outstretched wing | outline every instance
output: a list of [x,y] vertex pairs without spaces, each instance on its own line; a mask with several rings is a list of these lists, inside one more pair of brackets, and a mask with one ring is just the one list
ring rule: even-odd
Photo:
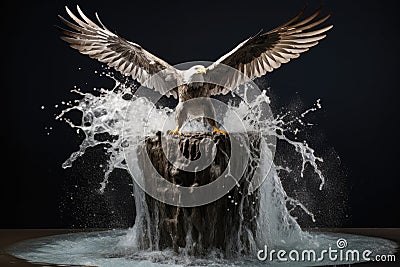
[[[213,77],[212,80],[219,79],[222,86],[218,86],[212,90],[211,94],[225,94],[248,80],[260,77],[280,67],[282,63],[288,63],[291,59],[299,57],[300,53],[307,51],[312,47],[318,44],[318,41],[326,37],[324,33],[331,29],[334,25],[330,25],[319,29],[314,28],[326,21],[330,17],[330,13],[322,18],[318,18],[321,8],[307,18],[299,20],[303,15],[305,8],[293,18],[284,24],[268,32],[261,31],[257,34],[249,38],[241,43],[235,48],[208,67],[207,73]],[[239,72],[232,70],[237,69]]]
[[60,38],[69,43],[72,48],[76,49],[80,52],[98,60],[117,70],[126,76],[130,76],[135,79],[144,86],[154,89],[167,96],[172,95],[177,98],[177,92],[174,90],[168,91],[169,88],[176,87],[177,81],[181,75],[180,71],[171,66],[164,61],[148,52],[139,45],[129,41],[113,33],[104,26],[96,13],[97,20],[100,26],[87,18],[78,6],[76,7],[81,18],[76,17],[66,6],[67,13],[75,23],[72,23],[60,16],[60,18],[71,30],[60,28],[64,35]]

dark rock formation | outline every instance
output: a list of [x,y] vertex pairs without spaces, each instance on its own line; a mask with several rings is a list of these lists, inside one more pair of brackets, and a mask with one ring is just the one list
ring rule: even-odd
[[[229,193],[209,204],[191,208],[171,206],[146,195],[146,200],[150,216],[150,226],[154,235],[151,246],[159,249],[172,248],[177,252],[184,251],[189,254],[194,255],[206,254],[209,249],[218,249],[225,255],[240,253],[245,253],[255,236],[256,224],[256,218],[258,214],[258,193],[248,194],[249,183],[253,174],[253,162],[243,160],[244,151],[240,152],[235,161],[228,164],[231,158],[231,145],[233,141],[241,142],[243,135],[236,133],[232,133],[228,136],[209,133],[196,133],[186,134],[182,136],[164,135],[157,133],[158,135],[146,138],[145,146],[139,152],[139,159],[144,171],[144,178],[148,177],[146,162],[143,158],[144,152],[148,154],[151,162],[160,175],[172,183],[187,187],[194,187],[207,184],[217,179],[225,179],[220,175],[228,168],[236,168],[240,166],[245,166],[243,176]],[[209,158],[215,155],[214,159],[208,167],[200,171],[190,172],[183,170],[187,160],[197,160],[203,152]],[[260,139],[256,134],[252,134],[248,137],[251,144],[250,148],[244,146],[239,149],[250,149],[253,157],[258,157]],[[199,145],[204,138],[211,140],[215,147],[214,152],[207,147],[202,152]],[[181,152],[184,158],[177,156]],[[176,167],[182,165],[182,169]]]

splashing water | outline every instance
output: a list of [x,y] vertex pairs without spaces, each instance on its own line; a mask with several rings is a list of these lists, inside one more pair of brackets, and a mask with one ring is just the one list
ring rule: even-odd
[[[97,233],[84,233],[45,238],[19,244],[12,249],[12,253],[18,257],[38,262],[108,266],[158,266],[160,264],[224,266],[254,266],[258,264],[265,266],[266,263],[257,261],[257,251],[265,246],[272,248],[302,248],[320,250],[334,247],[335,242],[341,235],[304,232],[286,207],[299,207],[315,221],[314,214],[301,202],[287,195],[282,185],[279,175],[279,169],[289,170],[289,166],[275,166],[273,162],[274,145],[271,141],[271,136],[290,145],[301,158],[301,168],[300,177],[304,176],[306,168],[310,167],[320,179],[319,190],[323,189],[325,178],[318,165],[323,159],[319,157],[306,141],[302,142],[288,138],[288,132],[292,131],[290,125],[296,122],[304,126],[303,118],[309,113],[321,108],[319,99],[314,107],[310,108],[294,119],[287,121],[287,114],[279,115],[274,117],[263,113],[262,105],[268,105],[270,100],[265,92],[255,97],[248,97],[249,84],[237,91],[242,101],[233,100],[228,102],[228,107],[237,114],[248,129],[261,132],[260,159],[251,158],[258,163],[258,175],[266,178],[259,189],[260,210],[257,220],[257,230],[255,236],[246,229],[240,229],[250,242],[250,248],[247,254],[227,259],[217,250],[210,251],[207,257],[193,257],[187,252],[192,244],[190,234],[186,239],[187,245],[179,256],[170,250],[160,251],[156,244],[152,244],[149,227],[152,223],[144,191],[134,182],[134,193],[136,214],[134,226],[128,230],[108,231]],[[115,86],[112,90],[101,89],[98,96],[75,89],[71,92],[78,94],[81,98],[61,112],[57,117],[85,134],[85,138],[80,146],[79,151],[73,153],[63,164],[64,168],[71,167],[74,161],[85,153],[88,148],[103,144],[109,157],[103,180],[99,186],[100,192],[104,192],[113,169],[128,169],[123,149],[137,147],[144,135],[152,135],[163,129],[174,129],[174,109],[153,104],[145,98],[134,95],[135,88],[119,82],[115,78]],[[376,252],[393,252],[395,244],[382,239],[351,236],[346,236],[348,242],[356,245],[360,248],[368,248]],[[67,114],[74,109],[82,113],[81,123],[75,124],[67,118]],[[235,129],[235,121],[227,111],[222,119],[225,126]],[[200,125],[188,122],[181,131],[202,130]],[[137,169],[134,174],[138,179],[143,179],[141,170]],[[323,265],[324,261],[316,263],[302,263],[306,265]],[[142,246],[144,238],[151,244],[146,247]],[[289,266],[300,266],[299,261],[295,263]],[[244,216],[240,208],[238,217]],[[132,124],[136,127],[125,127]],[[298,131],[296,127],[294,134]]]

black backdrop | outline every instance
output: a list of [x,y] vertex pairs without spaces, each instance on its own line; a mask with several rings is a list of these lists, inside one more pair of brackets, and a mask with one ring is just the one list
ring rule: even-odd
[[[318,98],[322,99],[323,109],[312,118],[317,125],[312,131],[324,134],[324,146],[333,147],[341,158],[342,166],[347,175],[349,218],[343,226],[360,227],[400,227],[398,212],[399,175],[397,170],[399,145],[398,139],[398,48],[397,35],[399,24],[397,16],[396,1],[324,1],[324,10],[333,14],[331,21],[335,26],[326,39],[308,53],[275,71],[267,77],[278,105],[284,105],[300,98],[305,107],[312,105]],[[53,115],[57,110],[53,105],[72,98],[69,90],[75,85],[88,89],[112,84],[108,79],[98,77],[93,71],[102,69],[99,63],[72,50],[58,38],[58,32],[53,25],[61,25],[56,14],[65,14],[64,5],[75,6],[76,1],[46,1],[23,3],[15,0],[12,4],[2,3],[1,30],[2,39],[1,138],[2,145],[1,190],[2,213],[0,228],[39,228],[75,226],[73,216],[64,215],[80,205],[75,202],[65,202],[70,196],[65,186],[75,183],[78,177],[94,171],[88,170],[84,163],[72,170],[62,170],[61,163],[78,147],[80,139],[72,129],[62,123],[55,122]],[[270,29],[294,15],[308,2],[310,12],[319,6],[319,1],[213,1],[115,1],[85,1],[77,2],[90,17],[97,11],[106,25],[122,36],[139,44],[172,64],[195,60],[215,60],[242,40],[262,29]],[[53,126],[49,136],[45,127]]]

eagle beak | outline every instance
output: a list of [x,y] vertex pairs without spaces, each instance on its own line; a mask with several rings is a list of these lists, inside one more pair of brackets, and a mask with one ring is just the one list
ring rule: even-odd
[[197,74],[206,74],[206,68],[205,67],[201,67],[203,68],[200,68],[197,70]]

